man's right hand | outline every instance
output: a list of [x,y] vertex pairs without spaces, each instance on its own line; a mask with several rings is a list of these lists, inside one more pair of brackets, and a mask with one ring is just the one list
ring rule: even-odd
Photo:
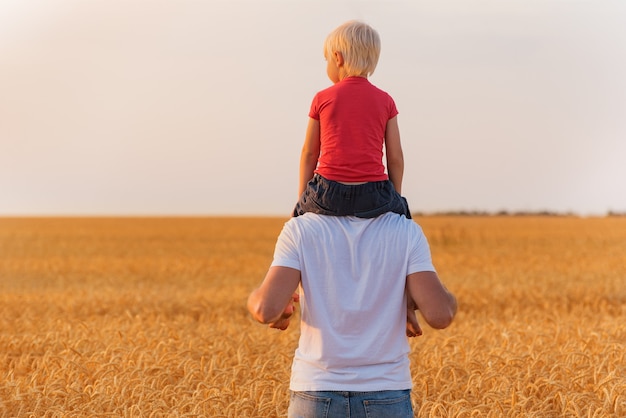
[[269,324],[269,327],[272,328],[281,330],[285,330],[289,327],[291,317],[295,311],[295,303],[299,302],[299,295],[297,292],[293,294],[292,298],[286,307],[281,316],[278,320],[274,322]]
[[418,322],[417,318],[416,313],[413,307],[409,306],[407,308],[407,316],[406,333],[407,337],[416,337],[422,335],[422,330]]

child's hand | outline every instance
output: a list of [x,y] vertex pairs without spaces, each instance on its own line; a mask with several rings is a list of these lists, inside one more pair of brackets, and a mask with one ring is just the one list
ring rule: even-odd
[[295,311],[295,303],[299,302],[299,295],[297,292],[292,295],[292,299],[287,305],[281,316],[278,320],[274,322],[269,324],[269,327],[281,330],[286,330],[290,323],[290,318]]

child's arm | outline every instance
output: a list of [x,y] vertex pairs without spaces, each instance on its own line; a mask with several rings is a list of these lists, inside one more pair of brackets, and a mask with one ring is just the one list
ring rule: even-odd
[[395,189],[401,195],[402,182],[404,169],[404,161],[400,138],[397,116],[389,120],[387,123],[385,135],[385,145],[386,151],[387,167],[389,178]]
[[320,128],[319,121],[312,118],[309,118],[304,144],[302,150],[300,162],[298,197],[302,195],[308,183],[313,177],[320,153]]

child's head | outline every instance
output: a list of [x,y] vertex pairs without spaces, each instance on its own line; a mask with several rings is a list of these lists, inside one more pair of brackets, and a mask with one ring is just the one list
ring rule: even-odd
[[327,60],[331,59],[334,52],[340,52],[343,58],[343,66],[346,76],[368,76],[374,73],[380,54],[380,39],[378,33],[370,26],[362,22],[356,21],[349,21],[338,27],[327,36],[324,47],[324,54]]

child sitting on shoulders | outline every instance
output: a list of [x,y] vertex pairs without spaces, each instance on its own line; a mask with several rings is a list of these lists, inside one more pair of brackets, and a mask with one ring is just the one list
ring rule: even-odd
[[[354,216],[362,218],[373,218],[390,211],[411,218],[406,199],[400,195],[404,168],[404,161],[397,118],[398,110],[391,96],[369,82],[368,78],[375,70],[380,54],[380,39],[377,32],[367,24],[357,21],[349,21],[332,31],[325,40],[324,55],[327,62],[327,75],[334,85],[317,93],[312,102],[309,113],[309,120],[300,161],[299,198],[292,216],[299,216],[307,212],[335,216]],[[407,336],[422,335],[414,311],[410,306],[407,313]],[[387,173],[383,162],[383,147],[387,165]]]
[[[376,217],[386,212],[395,212],[411,218],[406,199],[400,196],[401,191],[404,163],[397,118],[398,111],[392,97],[369,82],[368,77],[374,72],[380,53],[380,40],[377,32],[367,24],[356,21],[350,21],[338,27],[327,37],[324,48],[328,76],[334,85],[317,93],[313,99],[309,114],[309,120],[300,162],[299,200],[292,215],[297,216],[307,212],[338,216]],[[387,163],[387,174],[382,163],[384,146]]]

